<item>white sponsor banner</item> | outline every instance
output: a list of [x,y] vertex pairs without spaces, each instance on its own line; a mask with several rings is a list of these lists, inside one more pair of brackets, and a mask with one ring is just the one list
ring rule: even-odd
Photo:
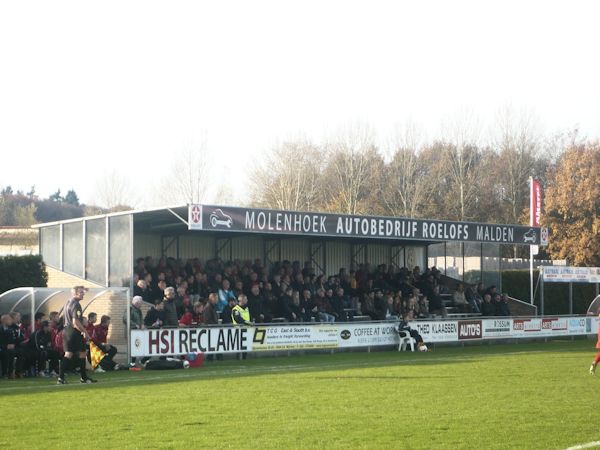
[[339,324],[338,337],[338,341],[339,347],[351,347],[374,346],[397,345],[399,341],[397,329],[397,322],[380,322],[382,323],[348,324]]
[[458,340],[458,321],[415,321],[410,323],[410,326],[419,332],[425,342],[450,342]]
[[600,268],[596,267],[577,267],[555,266],[541,266],[542,273],[544,282],[569,282],[592,283],[600,283]]
[[310,324],[305,325],[285,324],[287,325],[269,326],[258,326],[252,329],[253,336],[251,344],[252,351],[271,351],[301,349],[336,348],[338,347],[339,326],[334,324],[327,325],[323,324],[314,325]]
[[512,320],[507,318],[502,319],[486,319],[482,320],[483,324],[483,338],[495,338],[510,337],[512,330]]
[[[232,327],[228,326],[216,327],[135,330],[131,331],[131,353],[132,357],[178,355],[201,352],[205,354],[338,348],[377,346],[394,346],[398,344],[397,322],[356,322],[358,323],[308,324],[290,324],[264,325],[252,327]],[[408,325],[420,334],[426,343],[458,342],[468,340],[515,338],[533,338],[572,335],[596,334],[598,330],[598,317],[532,317],[528,318],[471,319],[467,320],[412,321]]]

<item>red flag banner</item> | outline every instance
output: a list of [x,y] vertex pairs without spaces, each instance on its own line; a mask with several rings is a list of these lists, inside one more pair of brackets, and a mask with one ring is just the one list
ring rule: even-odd
[[542,198],[542,190],[540,182],[538,180],[532,179],[531,186],[531,198],[530,221],[530,225],[536,227],[540,227],[541,218]]

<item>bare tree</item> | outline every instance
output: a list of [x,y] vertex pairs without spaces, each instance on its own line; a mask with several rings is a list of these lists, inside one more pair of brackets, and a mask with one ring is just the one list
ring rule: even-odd
[[212,165],[212,161],[207,148],[206,138],[204,135],[199,143],[187,143],[180,151],[176,152],[172,159],[172,163],[163,174],[162,180],[159,184],[159,191],[156,197],[165,204],[186,204],[201,203],[206,200],[211,183],[209,178]]
[[450,205],[455,207],[456,211],[454,219],[465,220],[471,217],[476,198],[477,186],[477,174],[476,167],[480,156],[477,147],[479,132],[479,124],[476,118],[469,113],[456,116],[455,120],[444,125],[444,133],[446,141],[443,147],[446,172],[451,188],[450,197],[451,201]]
[[366,201],[371,195],[378,178],[382,177],[383,160],[376,150],[374,132],[371,127],[365,124],[354,124],[341,130],[334,140],[327,144],[328,162],[325,177],[328,184],[327,194],[327,209],[352,214],[371,211]]
[[136,204],[137,200],[134,196],[131,184],[128,178],[123,174],[113,169],[113,170],[103,173],[96,182],[94,199],[96,203],[110,210],[121,209],[126,206]]
[[410,217],[418,217],[422,215],[424,206],[428,203],[431,192],[429,184],[429,170],[423,166],[419,156],[419,152],[422,146],[422,133],[412,123],[401,127],[397,127],[392,138],[391,149],[391,160],[386,168],[384,177],[382,177],[381,196],[387,212],[395,216]]
[[501,181],[503,192],[503,199],[507,206],[504,219],[510,223],[518,223],[522,221],[524,209],[528,209],[528,178],[535,175],[534,170],[536,163],[536,156],[540,147],[540,141],[535,118],[530,112],[524,111],[516,114],[510,107],[505,107],[497,114],[496,129],[496,134],[493,144],[499,155],[497,178]]
[[251,200],[253,205],[288,210],[309,210],[317,208],[320,194],[319,183],[321,171],[322,152],[305,138],[277,144],[263,161],[262,165],[255,167],[253,171]]

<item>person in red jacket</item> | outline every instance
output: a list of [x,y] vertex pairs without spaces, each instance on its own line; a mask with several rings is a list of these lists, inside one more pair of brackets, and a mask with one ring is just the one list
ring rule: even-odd
[[104,372],[108,370],[119,370],[119,365],[112,360],[117,353],[117,348],[107,343],[107,336],[111,318],[107,315],[103,315],[100,320],[100,324],[95,326],[91,335],[92,340],[103,352],[107,354],[102,360],[96,371],[99,372]]
[[[595,375],[596,365],[597,367],[598,362],[600,362],[600,324],[599,322],[598,333],[598,338],[596,346],[596,348],[598,351],[596,355],[594,360],[591,365],[589,371],[591,375]],[[600,315],[599,313],[599,317],[600,319]]]
[[94,327],[95,327],[97,320],[97,314],[94,312],[90,312],[88,315],[87,319],[88,323],[86,326],[86,330],[90,336],[92,336],[94,331]]

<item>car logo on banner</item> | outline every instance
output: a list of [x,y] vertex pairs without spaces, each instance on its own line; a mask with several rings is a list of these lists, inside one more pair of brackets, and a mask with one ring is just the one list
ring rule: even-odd
[[536,241],[537,234],[535,230],[534,229],[530,229],[524,234],[523,239],[524,243],[535,243]]
[[340,334],[340,337],[345,340],[346,340],[350,339],[351,335],[351,332],[348,330],[342,330]]
[[221,209],[216,209],[210,214],[209,219],[210,224],[214,228],[220,227],[224,227],[231,228],[233,221],[231,217],[223,212]]

